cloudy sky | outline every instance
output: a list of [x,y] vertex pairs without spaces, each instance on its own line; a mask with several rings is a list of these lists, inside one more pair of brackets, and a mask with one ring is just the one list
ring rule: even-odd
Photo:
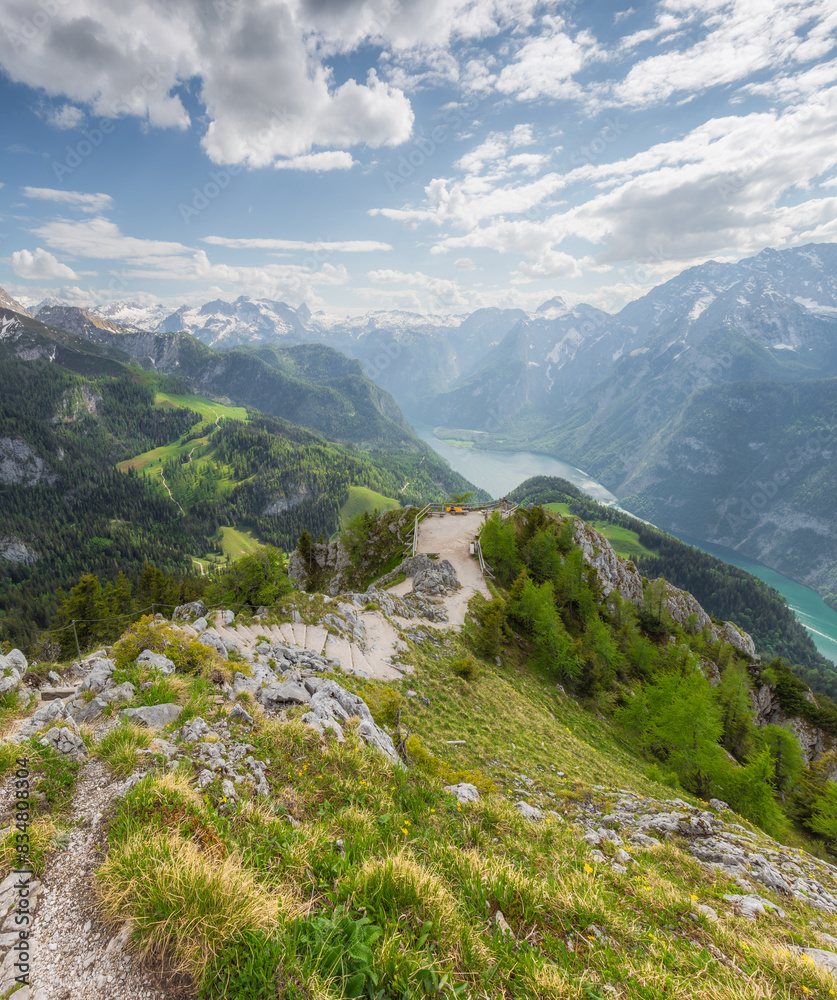
[[837,5],[834,0],[663,0],[657,3],[577,0],[6,0],[0,6],[0,285],[29,305],[48,295],[76,303],[128,299],[172,305],[250,294],[340,313],[386,308],[459,313],[487,305],[533,307],[555,294],[612,310],[688,266],[710,259],[737,259],[762,249],[837,240]]

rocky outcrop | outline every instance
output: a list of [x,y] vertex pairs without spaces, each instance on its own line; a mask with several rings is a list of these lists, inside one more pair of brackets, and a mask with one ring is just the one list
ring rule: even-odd
[[643,596],[642,577],[633,565],[617,555],[607,539],[589,524],[575,518],[572,523],[574,539],[581,550],[585,563],[596,570],[605,598],[617,590],[623,599],[639,604]]
[[22,440],[3,437],[0,441],[0,483],[30,487],[41,485],[53,486],[57,481],[59,476]]
[[307,486],[303,486],[293,483],[288,483],[284,494],[275,496],[263,509],[260,516],[265,517],[284,513],[308,500],[313,498],[313,494]]
[[32,566],[40,558],[40,554],[30,549],[20,538],[8,537],[0,537],[0,559],[13,564],[18,564],[26,566]]
[[[573,525],[574,539],[581,549],[584,562],[596,571],[604,598],[617,591],[622,598],[636,604],[642,603],[644,593],[642,576],[631,561],[625,560],[617,554],[607,539],[590,524],[574,518]],[[754,643],[750,635],[731,622],[715,624],[698,602],[691,594],[674,587],[666,581],[662,581],[665,591],[666,608],[672,620],[682,627],[699,631],[708,628],[713,640],[730,644],[751,660],[758,659]]]

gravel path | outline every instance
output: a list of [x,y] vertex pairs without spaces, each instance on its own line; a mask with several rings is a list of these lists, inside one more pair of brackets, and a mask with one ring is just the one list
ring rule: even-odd
[[448,622],[435,627],[447,628],[464,624],[469,601],[477,591],[490,601],[491,595],[480,571],[477,558],[470,555],[470,543],[474,541],[478,530],[484,519],[481,511],[460,515],[447,514],[425,518],[419,528],[418,553],[437,553],[440,559],[447,559],[453,566],[462,588],[444,599]]

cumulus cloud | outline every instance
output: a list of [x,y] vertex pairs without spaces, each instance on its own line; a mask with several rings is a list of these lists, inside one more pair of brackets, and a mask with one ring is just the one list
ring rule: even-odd
[[[837,148],[832,141],[837,125],[837,87],[831,87],[802,105],[780,112],[757,112],[713,118],[677,139],[661,143],[609,163],[587,163],[564,174],[548,173],[533,181],[495,175],[487,185],[479,186],[486,174],[467,173],[462,179],[436,178],[426,186],[424,204],[377,212],[400,222],[431,222],[447,231],[433,244],[432,254],[481,247],[523,257],[512,277],[516,283],[555,277],[578,277],[581,268],[606,270],[615,266],[633,265],[644,269],[645,276],[667,277],[684,266],[727,253],[755,252],[762,248],[835,237],[834,200],[815,191],[837,168]],[[486,142],[457,163],[464,172],[489,162]],[[562,243],[581,240],[597,250],[585,256],[570,253]],[[559,204],[554,196],[571,188],[574,196]]]
[[70,104],[64,104],[58,107],[49,108],[45,113],[45,117],[49,124],[59,129],[64,130],[78,128],[84,121],[84,113],[82,109]]
[[45,188],[29,187],[23,187],[23,193],[26,197],[57,202],[79,208],[85,212],[99,212],[107,210],[113,206],[113,199],[109,195],[102,193],[86,193]]
[[53,254],[39,247],[33,253],[26,249],[12,252],[11,259],[13,271],[19,277],[29,279],[44,279],[77,280],[78,276],[70,267],[58,261]]

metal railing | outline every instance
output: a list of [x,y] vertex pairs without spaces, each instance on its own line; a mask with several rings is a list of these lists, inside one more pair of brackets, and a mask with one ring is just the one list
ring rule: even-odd
[[420,510],[416,516],[413,531],[413,537],[411,547],[411,554],[413,557],[416,553],[418,543],[419,527],[419,523],[427,514],[431,508],[432,504],[428,504]]

